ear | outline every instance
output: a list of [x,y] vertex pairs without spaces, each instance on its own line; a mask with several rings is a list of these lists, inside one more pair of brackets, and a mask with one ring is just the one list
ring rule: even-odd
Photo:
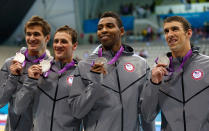
[[48,43],[50,39],[50,34],[46,36],[45,37],[45,42]]
[[72,48],[74,52],[77,48],[78,42],[77,42],[75,43],[74,43]]
[[192,29],[188,29],[187,34],[187,35],[190,39],[192,36]]
[[121,36],[123,36],[125,32],[124,27],[121,27],[120,30],[121,34],[120,32]]

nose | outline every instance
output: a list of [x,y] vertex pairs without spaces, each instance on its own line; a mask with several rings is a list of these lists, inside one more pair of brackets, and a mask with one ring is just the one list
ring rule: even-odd
[[107,33],[107,28],[105,26],[103,29],[102,27],[101,33],[103,34]]
[[33,35],[31,35],[30,38],[30,40],[35,40],[35,36]]
[[169,31],[167,34],[168,37],[172,37],[174,33],[173,31]]
[[57,47],[60,47],[64,45],[60,42],[62,41],[58,41],[56,44]]

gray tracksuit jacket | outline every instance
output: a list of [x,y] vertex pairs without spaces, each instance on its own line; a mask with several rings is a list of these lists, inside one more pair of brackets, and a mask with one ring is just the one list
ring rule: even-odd
[[[114,65],[107,65],[107,70],[108,74],[103,76],[103,77],[99,74],[90,71],[91,65],[94,60],[99,56],[97,52],[92,55],[86,60],[79,62],[78,66],[75,72],[74,78],[73,85],[70,89],[69,103],[73,116],[79,119],[83,119],[83,125],[85,131],[139,131],[139,121],[140,105],[139,100],[141,92],[146,80],[147,72],[149,68],[145,60],[142,58],[133,54],[133,50],[130,46],[124,45],[124,50],[119,58]],[[103,51],[101,55],[109,61],[114,57],[111,51]],[[154,123],[145,124],[144,131],[154,131]]]
[[[26,77],[27,77],[27,71],[30,66],[34,64],[35,63],[27,62],[24,68],[23,69],[23,74],[20,76],[15,76],[10,73],[10,69],[11,61],[12,61],[14,57],[10,57],[12,58],[8,58],[1,69],[0,74],[0,105],[3,106],[9,102],[8,117],[5,130],[6,131],[30,131],[32,127],[32,109],[30,106],[26,109],[24,113],[20,115],[15,114],[14,109],[14,102],[16,98],[16,93],[22,86]],[[36,57],[28,56],[28,60],[32,60],[31,61],[36,59],[39,57]],[[21,53],[22,51],[23,55],[26,50],[26,48],[22,48],[20,51]],[[44,59],[48,59],[48,58],[47,54]]]
[[71,87],[73,78],[73,73],[75,69],[75,65],[63,73],[61,75],[57,73],[60,70],[65,66],[59,62],[57,62],[53,61],[48,77],[42,77],[38,80],[30,78],[26,78],[24,82],[23,87],[18,91],[16,96],[17,96],[15,103],[15,111],[18,115],[22,113],[27,109],[30,104],[32,104],[33,108],[33,117],[34,127],[33,131],[79,131],[81,121],[73,117],[72,117],[71,113],[67,99],[69,95],[69,88]]
[[[142,110],[142,114],[143,114],[146,120],[153,120],[161,109],[162,121],[161,130],[164,131],[209,131],[209,57],[201,54],[199,54],[197,50],[193,50],[192,56],[188,59],[184,65],[182,70],[178,72],[174,72],[174,74],[170,76],[165,76],[164,79],[160,85],[155,85],[149,81],[143,92]],[[181,64],[182,58],[175,58],[172,63],[176,71]]]

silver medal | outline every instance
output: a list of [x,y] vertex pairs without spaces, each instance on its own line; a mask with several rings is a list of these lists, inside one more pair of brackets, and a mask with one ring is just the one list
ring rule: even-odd
[[107,63],[107,59],[103,57],[98,57],[97,59],[96,57],[95,63],[98,64],[106,64]]
[[[96,58],[97,59],[93,62],[96,64],[104,64],[104,68],[107,69],[107,59],[104,57],[100,57]],[[102,72],[100,75],[100,83],[103,83],[103,78],[104,76]]]
[[168,57],[166,56],[162,56],[158,57],[157,65],[158,64],[166,64],[167,66],[168,67],[170,63],[170,61]]
[[40,62],[40,67],[41,65],[42,71],[43,73],[47,72],[50,68],[51,67],[51,63],[50,62],[52,61],[48,60],[44,60]]
[[17,52],[13,60],[17,61],[21,63],[23,63],[25,61],[25,57],[22,53],[18,52],[18,54]]

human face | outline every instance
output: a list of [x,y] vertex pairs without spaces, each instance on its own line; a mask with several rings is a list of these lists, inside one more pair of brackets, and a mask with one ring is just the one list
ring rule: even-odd
[[72,44],[72,39],[71,35],[67,34],[69,33],[63,32],[57,32],[54,37],[53,46],[55,57],[56,60],[59,61],[63,62],[68,63],[72,61],[73,53],[74,49],[75,51],[77,47],[77,43]]
[[40,55],[45,52],[47,43],[49,41],[50,37],[50,35],[44,36],[43,32],[42,31],[42,27],[40,26],[31,26],[26,28],[26,33],[25,37],[28,48],[29,54],[34,55]]
[[192,30],[190,29],[185,32],[183,28],[183,27],[182,23],[174,21],[172,22],[170,22],[164,23],[164,28],[165,38],[167,43],[169,47],[172,52],[176,52],[181,51],[188,47],[189,44],[190,46],[190,39],[192,35]]
[[124,33],[124,29],[123,27],[121,28],[118,27],[116,19],[112,17],[104,17],[99,20],[97,34],[99,40],[102,44],[104,47],[109,48],[113,48],[113,46],[118,45],[122,44],[121,43],[121,37],[122,37]]

